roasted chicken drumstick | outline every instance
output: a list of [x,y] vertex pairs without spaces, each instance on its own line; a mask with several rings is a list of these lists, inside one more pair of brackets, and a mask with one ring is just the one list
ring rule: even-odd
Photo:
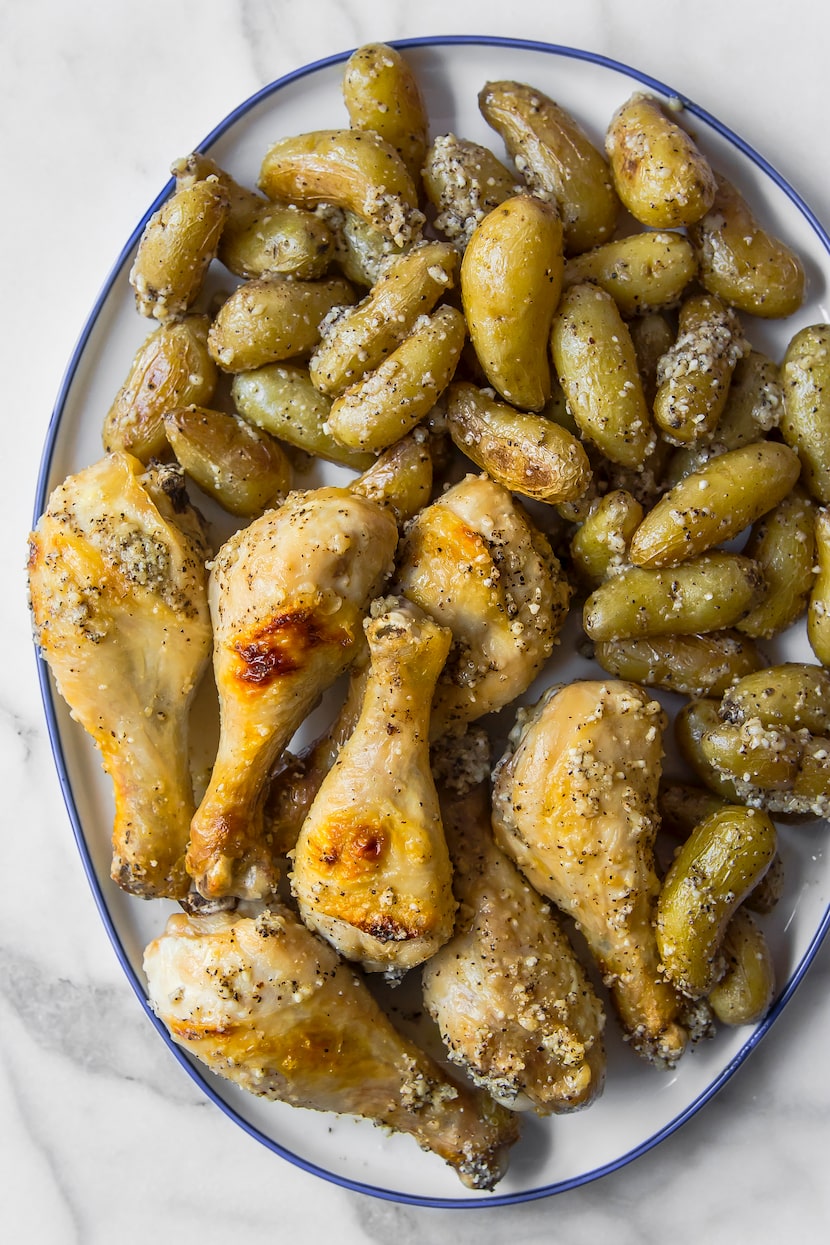
[[655,870],[653,849],[657,826],[656,798],[662,757],[663,710],[639,685],[625,681],[583,681],[552,689],[530,712],[521,711],[509,748],[496,770],[493,800],[493,822],[497,842],[512,857],[536,889],[576,920],[608,984],[625,1033],[638,1053],[660,1065],[672,1065],[683,1052],[687,1035],[679,1020],[681,1006],[677,994],[662,974],[654,927],[659,881]]
[[540,1114],[560,1113],[588,1105],[602,1089],[605,1069],[603,1008],[559,921],[494,841],[490,824],[489,741],[484,733],[472,728],[462,740],[444,741],[436,759],[436,777],[444,826],[454,868],[454,890],[460,906],[455,935],[423,966],[424,1003],[439,1027],[451,1059],[499,1100],[514,1109],[531,1108]]
[[269,511],[226,541],[215,559],[209,585],[209,599],[214,628],[214,668],[220,703],[220,740],[209,787],[193,819],[186,866],[203,898],[263,898],[272,891],[279,877],[275,856],[263,829],[263,795],[269,771],[323,691],[345,670],[361,643],[363,613],[391,567],[398,531],[392,514],[371,501],[338,487],[326,487],[292,495],[277,510]]
[[146,948],[144,963],[151,1004],[176,1041],[214,1071],[255,1094],[309,1108],[363,1116],[385,1127],[411,1134],[421,1147],[443,1157],[469,1188],[491,1189],[505,1172],[508,1151],[519,1135],[516,1117],[482,1092],[454,1083],[425,1053],[395,1030],[351,966],[342,965],[333,949],[309,931],[284,908],[274,907],[255,916],[225,913],[196,917],[178,913],[169,919],[165,933]]
[[31,601],[39,646],[72,713],[96,742],[113,785],[115,801],[112,876],[123,889],[143,897],[183,898],[189,888],[185,857],[194,802],[188,759],[188,721],[191,699],[211,654],[205,562],[208,552],[197,516],[189,506],[178,468],[149,468],[127,453],[115,452],[67,479],[53,494],[30,540],[29,577]]
[[451,870],[429,758],[429,724],[432,695],[452,640],[449,632],[401,597],[375,601],[366,631],[371,661],[357,724],[319,790],[304,823],[295,850],[292,889],[306,923],[330,941],[347,958],[358,960],[369,970],[395,975],[423,961],[451,936],[456,907],[451,888]]

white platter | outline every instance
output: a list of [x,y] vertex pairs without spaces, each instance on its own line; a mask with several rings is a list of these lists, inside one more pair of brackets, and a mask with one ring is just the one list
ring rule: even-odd
[[[341,1185],[381,1197],[433,1206],[491,1206],[546,1196],[592,1180],[630,1161],[663,1139],[705,1104],[753,1049],[792,995],[830,924],[830,880],[824,823],[781,828],[781,849],[787,874],[784,897],[765,923],[781,986],[769,1016],[758,1027],[726,1030],[690,1051],[672,1073],[646,1067],[617,1037],[613,1019],[609,1020],[609,1068],[604,1096],[584,1113],[543,1121],[528,1116],[507,1176],[492,1195],[467,1193],[439,1159],[422,1153],[408,1137],[391,1137],[367,1123],[260,1101],[196,1068],[170,1041],[147,1007],[141,965],[144,945],[162,930],[168,912],[164,904],[140,902],[120,892],[110,880],[111,792],[96,752],[54,692],[46,667],[40,666],[44,702],[56,762],[70,818],[97,905],[121,963],[149,1019],[205,1094],[247,1131],[282,1157]],[[416,71],[427,101],[433,135],[451,130],[499,149],[498,141],[477,112],[477,93],[488,78],[515,79],[533,84],[572,111],[599,144],[612,111],[636,89],[672,97],[670,88],[615,62],[573,49],[497,39],[459,37],[399,43]],[[102,421],[135,351],[152,327],[136,313],[127,276],[136,244],[147,218],[170,191],[169,182],[139,223],[111,271],[78,341],[54,410],[37,485],[35,518],[42,512],[49,492],[67,475],[100,458]],[[754,344],[778,359],[791,335],[806,324],[829,319],[830,240],[805,204],[765,160],[695,104],[685,99],[684,119],[713,163],[743,189],[763,221],[798,250],[809,273],[809,298],[800,313],[785,323],[753,323],[748,332]],[[348,124],[339,88],[346,53],[301,69],[248,99],[196,147],[207,151],[242,183],[254,185],[263,154],[273,140],[292,133]],[[596,674],[567,641],[557,652],[543,683]],[[798,632],[767,648],[772,660],[813,658]],[[676,709],[681,701],[666,696],[667,708]],[[318,480],[311,476],[297,482],[302,486]],[[170,161],[186,152],[170,151]]]

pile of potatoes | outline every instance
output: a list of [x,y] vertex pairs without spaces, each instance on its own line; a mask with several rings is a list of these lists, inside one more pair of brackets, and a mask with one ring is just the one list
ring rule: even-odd
[[[684,840],[664,885],[656,926],[667,974],[690,998],[709,994],[719,1018],[737,1024],[762,1016],[772,994],[771,960],[744,898],[768,911],[760,883],[778,873],[774,815],[826,817],[830,771],[830,510],[830,325],[818,324],[797,331],[779,362],[752,348],[747,336],[753,318],[789,317],[803,305],[806,275],[796,254],[761,225],[737,188],[712,168],[672,106],[642,93],[624,102],[609,122],[603,153],[560,105],[526,83],[488,82],[478,103],[506,155],[450,133],[431,138],[419,86],[399,52],[372,43],[349,58],[342,83],[350,127],[283,138],[265,152],[257,191],[242,186],[204,154],[174,164],[175,191],[144,231],[130,276],[139,312],[159,322],[141,347],[104,423],[103,446],[148,460],[173,455],[196,484],[232,515],[249,519],[286,497],[298,452],[360,472],[391,473],[390,494],[411,491],[410,515],[457,466],[446,446],[527,501],[566,565],[583,615],[586,651],[608,674],[687,697],[676,723],[678,743],[698,785],[665,787],[664,823]],[[816,662],[770,666],[760,646],[805,618]],[[204,277],[214,261],[236,280],[220,303],[205,294]],[[422,429],[418,461],[395,450],[414,429]]]

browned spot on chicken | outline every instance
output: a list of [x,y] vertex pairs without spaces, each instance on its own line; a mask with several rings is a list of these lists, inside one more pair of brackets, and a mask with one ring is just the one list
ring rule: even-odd
[[240,681],[261,688],[279,677],[302,669],[309,653],[320,645],[347,647],[352,643],[353,637],[350,629],[342,627],[329,629],[321,625],[311,609],[299,609],[270,618],[249,639],[236,641],[232,647],[242,661],[236,675]]

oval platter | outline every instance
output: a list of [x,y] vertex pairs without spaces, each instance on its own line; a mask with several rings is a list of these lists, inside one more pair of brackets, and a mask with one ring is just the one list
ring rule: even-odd
[[[109,786],[95,750],[56,695],[46,667],[41,663],[41,685],[54,756],[67,808],[95,900],[121,964],[151,1024],[204,1094],[248,1133],[284,1159],[349,1189],[401,1202],[444,1207],[496,1206],[547,1196],[589,1182],[629,1162],[671,1134],[710,1099],[755,1048],[799,984],[830,924],[829,886],[825,823],[783,827],[780,838],[786,873],[785,894],[764,925],[773,952],[779,988],[770,1012],[758,1026],[720,1031],[713,1040],[699,1043],[670,1074],[644,1065],[618,1037],[612,1017],[608,1025],[608,1073],[604,1095],[585,1112],[544,1120],[527,1116],[506,1177],[492,1194],[468,1193],[437,1157],[421,1153],[409,1137],[390,1136],[368,1123],[261,1101],[200,1069],[174,1045],[148,1007],[141,965],[144,946],[164,928],[166,904],[143,902],[120,892],[109,879],[112,806]],[[754,321],[747,334],[756,346],[778,359],[794,331],[827,317],[830,240],[809,208],[766,160],[698,105],[633,69],[587,51],[525,41],[461,36],[403,41],[397,44],[414,68],[426,100],[432,135],[450,131],[501,149],[477,110],[477,93],[488,79],[514,79],[532,84],[557,100],[580,121],[599,146],[612,113],[633,91],[644,90],[674,101],[710,161],[740,187],[762,221],[798,251],[809,274],[808,298],[799,313],[784,323]],[[172,189],[168,181],[125,244],[82,331],[65,376],[48,431],[36,492],[35,519],[41,514],[51,489],[68,475],[101,457],[101,422],[150,326],[136,312],[127,276],[143,225]],[[263,155],[272,141],[289,134],[348,125],[340,89],[345,53],[298,69],[249,98],[197,144],[244,184],[254,185]],[[570,627],[542,680],[523,700],[531,701],[550,682],[596,676],[597,667],[577,656]],[[771,660],[814,659],[798,629],[767,648]],[[330,478],[329,467],[296,480],[306,488]],[[661,696],[668,709],[676,711],[681,699]],[[209,763],[210,738],[202,743]]]

